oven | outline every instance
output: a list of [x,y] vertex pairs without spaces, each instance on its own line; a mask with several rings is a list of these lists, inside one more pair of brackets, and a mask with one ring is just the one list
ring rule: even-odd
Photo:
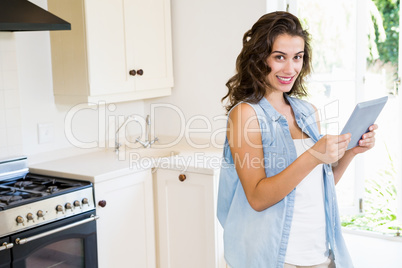
[[40,268],[49,267],[62,268],[97,267],[97,254],[96,221],[95,207],[92,182],[46,176],[29,173],[26,157],[0,160],[0,268]]

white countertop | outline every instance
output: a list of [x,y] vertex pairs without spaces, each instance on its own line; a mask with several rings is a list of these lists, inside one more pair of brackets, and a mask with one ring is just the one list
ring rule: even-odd
[[184,145],[177,145],[173,147],[161,149],[156,148],[121,150],[118,155],[111,149],[105,149],[61,158],[32,164],[29,166],[30,172],[46,175],[90,181],[94,183],[126,175],[141,170],[153,168],[159,168],[179,170],[183,172],[193,172],[205,174],[213,174],[219,170],[221,162],[222,149],[213,148],[205,149],[197,149]]

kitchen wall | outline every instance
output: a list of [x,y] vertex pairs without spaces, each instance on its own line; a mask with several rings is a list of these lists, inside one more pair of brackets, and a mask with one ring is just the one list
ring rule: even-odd
[[9,156],[20,155],[23,151],[22,140],[22,136],[20,100],[18,86],[18,79],[17,64],[15,40],[14,35],[10,33],[0,33],[0,159]]
[[[113,113],[108,111],[107,117],[135,114],[144,116],[151,112],[151,106],[156,104],[164,106],[154,110],[156,128],[154,134],[171,136],[175,139],[180,136],[178,130],[183,126],[190,131],[189,138],[206,138],[208,145],[220,143],[223,138],[222,128],[226,123],[221,116],[225,113],[219,100],[226,94],[225,82],[234,72],[235,60],[240,50],[242,34],[265,12],[265,0],[255,0],[251,5],[248,1],[236,0],[206,1],[172,0],[172,12],[175,86],[171,97],[116,104],[117,108]],[[16,33],[0,32],[0,158],[24,154],[30,156],[46,153],[56,158],[60,154],[52,154],[55,150],[74,147],[65,135],[65,117],[72,106],[65,106],[55,103],[53,96],[49,32],[22,32]],[[100,132],[104,132],[99,121],[99,110],[83,109],[73,117],[72,129],[75,139],[84,143],[99,140]],[[48,139],[39,142],[38,125],[45,125]],[[46,9],[47,0],[32,0],[30,1]],[[212,144],[210,135],[214,136]],[[169,138],[160,142],[168,142]],[[185,119],[179,119],[182,115]]]
[[[175,84],[172,96],[145,101],[147,113],[154,112],[156,126],[155,133],[171,136],[166,142],[171,142],[179,137],[192,143],[196,146],[218,147],[224,138],[224,128],[226,124],[225,111],[220,99],[227,93],[226,82],[234,74],[235,66],[235,61],[241,49],[243,35],[266,11],[266,0],[245,1],[241,0],[222,0],[218,1],[210,0],[199,1],[179,0],[172,0],[172,20],[174,76]],[[183,129],[188,132],[188,137],[181,133]],[[162,107],[151,109],[156,104]],[[169,107],[163,107],[164,104],[169,104]]]

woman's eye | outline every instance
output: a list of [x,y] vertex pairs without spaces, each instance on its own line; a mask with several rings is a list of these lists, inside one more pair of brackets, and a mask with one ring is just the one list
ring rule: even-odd
[[277,60],[283,60],[284,58],[284,56],[283,55],[279,55],[275,57]]
[[295,58],[297,60],[299,60],[303,58],[303,56],[301,55],[296,55]]

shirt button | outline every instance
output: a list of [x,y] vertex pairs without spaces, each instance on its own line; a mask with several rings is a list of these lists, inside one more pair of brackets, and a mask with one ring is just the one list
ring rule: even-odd
[[333,173],[334,172],[330,171],[329,170],[328,175],[332,175]]

